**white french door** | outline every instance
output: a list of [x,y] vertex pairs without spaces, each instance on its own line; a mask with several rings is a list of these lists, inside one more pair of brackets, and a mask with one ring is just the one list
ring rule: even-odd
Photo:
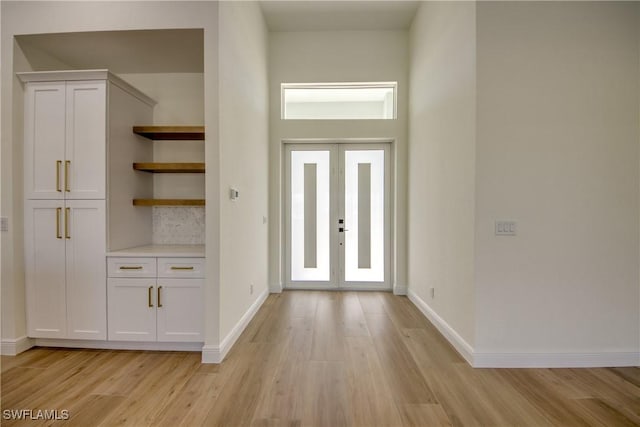
[[391,289],[390,230],[391,199],[390,194],[390,144],[287,144],[285,150],[285,186],[286,204],[285,208],[286,238],[285,286],[289,288],[324,289]]

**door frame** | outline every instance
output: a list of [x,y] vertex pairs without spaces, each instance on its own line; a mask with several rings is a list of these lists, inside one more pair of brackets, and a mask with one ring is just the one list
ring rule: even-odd
[[[283,282],[282,289],[333,290],[393,291],[394,287],[396,257],[395,252],[395,168],[396,140],[392,138],[286,138],[281,140],[281,163],[283,167],[281,171],[281,196],[280,205],[282,214],[281,219],[281,267]],[[385,206],[389,219],[385,226],[390,229],[384,231],[389,240],[385,243],[385,252],[389,254],[385,256],[385,282],[379,284],[374,282],[360,285],[345,285],[344,278],[344,272],[334,275],[332,271],[328,287],[325,282],[307,282],[303,285],[291,284],[290,277],[290,252],[289,237],[290,213],[287,208],[290,204],[290,194],[287,179],[290,175],[290,164],[287,160],[287,152],[289,147],[293,145],[308,146],[309,151],[329,145],[345,146],[345,149],[357,149],[361,145],[363,150],[381,144],[389,145],[385,151],[385,166],[389,175],[385,182],[387,196]],[[331,173],[331,185],[344,185],[344,177]],[[338,233],[337,228],[332,226],[330,236],[330,245],[337,244]],[[338,195],[333,195],[332,203],[338,203]],[[341,252],[334,258],[343,257]],[[344,252],[344,245],[340,251]]]

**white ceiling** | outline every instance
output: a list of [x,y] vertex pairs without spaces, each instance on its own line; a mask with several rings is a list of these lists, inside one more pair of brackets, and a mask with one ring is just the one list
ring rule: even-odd
[[403,30],[409,28],[420,2],[396,0],[382,1],[357,0],[345,1],[319,0],[306,0],[284,1],[261,0],[260,4],[268,27],[272,31],[319,31],[342,30]]
[[48,67],[52,58],[75,69],[102,69],[107,68],[114,73],[189,72],[204,72],[204,50],[203,31],[199,29],[172,30],[109,31],[49,34],[17,36],[17,41],[34,69],[39,70]]

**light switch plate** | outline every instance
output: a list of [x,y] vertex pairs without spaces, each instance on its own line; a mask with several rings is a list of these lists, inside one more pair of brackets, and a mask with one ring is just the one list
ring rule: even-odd
[[517,235],[517,225],[516,221],[511,221],[499,220],[495,222],[495,235],[500,236],[513,236]]
[[8,218],[6,217],[0,217],[0,231],[8,231]]
[[237,200],[239,197],[239,192],[238,190],[234,188],[230,188],[229,193],[230,195],[230,199],[233,201]]

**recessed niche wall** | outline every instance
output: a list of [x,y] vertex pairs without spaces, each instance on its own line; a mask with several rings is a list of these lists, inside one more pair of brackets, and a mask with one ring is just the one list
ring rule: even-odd
[[[39,71],[93,69],[107,69],[158,102],[153,111],[153,123],[138,123],[138,125],[204,125],[204,46],[202,29],[181,29],[174,30],[105,31],[24,35],[16,37],[16,42],[25,59],[15,64],[24,64],[24,68],[16,71]],[[138,206],[136,210],[148,216],[149,226],[148,243],[175,244],[204,244],[204,207],[150,207]],[[153,199],[205,199],[204,174],[153,174]],[[204,162],[204,141],[147,141],[140,144],[150,144],[152,154],[149,158],[129,159],[133,162]],[[139,195],[147,199],[151,195]]]

